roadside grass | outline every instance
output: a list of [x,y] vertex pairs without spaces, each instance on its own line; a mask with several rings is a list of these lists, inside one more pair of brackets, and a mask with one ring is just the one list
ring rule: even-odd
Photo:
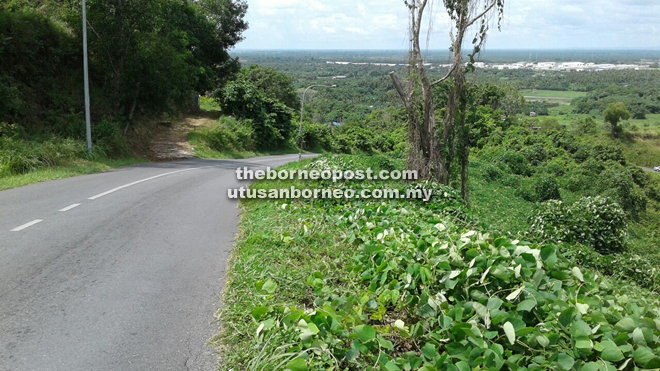
[[[251,201],[242,203],[241,231],[230,263],[222,309],[218,314],[223,332],[211,341],[221,351],[223,360],[222,370],[238,369],[255,370],[260,368],[259,363],[268,363],[274,349],[287,345],[278,343],[279,338],[265,337],[255,345],[257,323],[253,320],[245,321],[263,304],[254,298],[260,295],[258,287],[270,280],[279,286],[277,302],[302,308],[313,308],[314,293],[306,283],[307,277],[321,271],[338,288],[348,289],[354,284],[347,278],[351,275],[346,264],[341,264],[343,255],[348,254],[350,247],[341,243],[341,236],[322,218],[300,220],[300,214],[281,212],[282,203],[277,202]],[[233,368],[241,364],[244,368]]]
[[196,157],[207,159],[238,159],[262,156],[298,153],[298,148],[290,141],[282,148],[271,150],[255,150],[255,144],[253,136],[253,129],[249,126],[231,117],[226,116],[222,116],[218,119],[204,127],[197,128],[187,134],[187,138],[193,149]]
[[11,175],[0,177],[0,190],[10,189],[25,186],[30,184],[65,178],[102,172],[118,168],[146,162],[139,158],[114,159],[101,158],[92,160],[79,159],[71,160],[64,164],[56,166],[39,169],[23,174]]
[[[258,324],[251,315],[263,304],[254,297],[264,297],[259,290],[267,280],[276,283],[278,287],[278,302],[302,308],[312,308],[314,304],[314,292],[306,283],[307,278],[317,272],[322,272],[337,289],[349,291],[355,287],[350,270],[343,257],[349,254],[352,247],[343,242],[343,235],[322,215],[312,215],[304,212],[305,204],[301,202],[290,203],[276,200],[242,200],[240,204],[241,214],[240,229],[230,262],[223,299],[223,307],[217,314],[222,330],[210,343],[219,349],[222,357],[221,370],[260,370],[260,363],[268,364],[275,349],[287,345],[279,343],[280,338],[264,337],[255,344],[255,334]],[[293,180],[281,181],[264,181],[252,185],[253,189],[287,188],[291,186],[301,186],[302,182]],[[311,161],[306,160],[301,163],[292,163],[279,169],[300,169]],[[238,364],[243,368],[235,368]]]
[[230,149],[219,151],[211,148],[205,140],[203,132],[198,131],[194,131],[189,133],[187,137],[193,148],[196,157],[203,159],[242,159],[261,156],[278,155],[291,154],[298,153],[298,149],[292,146],[287,148],[269,151],[243,150],[236,150]]

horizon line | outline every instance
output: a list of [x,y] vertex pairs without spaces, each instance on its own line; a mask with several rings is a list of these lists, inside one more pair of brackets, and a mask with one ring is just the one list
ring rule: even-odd
[[[599,48],[581,48],[567,47],[565,48],[491,48],[483,50],[481,54],[484,54],[490,51],[567,51],[615,51],[660,52],[660,47],[649,47],[645,48],[641,47]],[[398,48],[354,48],[340,49],[324,48],[320,49],[308,48],[244,48],[236,47],[230,50],[233,51],[315,51],[385,51],[408,52],[410,49]],[[426,52],[449,52],[449,49],[427,49]]]

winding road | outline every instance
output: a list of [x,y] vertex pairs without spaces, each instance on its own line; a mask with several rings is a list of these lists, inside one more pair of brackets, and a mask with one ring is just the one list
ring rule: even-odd
[[296,160],[299,155],[284,155],[236,161],[204,160],[193,159],[163,163],[144,164],[103,173],[47,182],[0,192],[0,370],[23,371],[49,371],[214,370],[217,360],[215,352],[205,344],[219,329],[213,315],[219,307],[226,266],[237,230],[238,216],[236,201],[228,199],[227,189],[245,185],[236,179],[235,168],[245,166],[255,168],[279,166]]

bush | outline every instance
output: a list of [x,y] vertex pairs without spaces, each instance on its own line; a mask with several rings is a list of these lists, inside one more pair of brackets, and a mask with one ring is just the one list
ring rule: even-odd
[[634,216],[638,215],[642,212],[646,210],[647,200],[644,193],[634,181],[629,171],[622,166],[613,162],[609,162],[606,166],[605,170],[600,173],[596,185],[596,190],[606,197],[611,197],[622,206],[624,210]]
[[480,167],[482,167],[485,179],[492,182],[495,181],[499,180],[504,174],[504,173],[501,168],[500,168],[494,164],[490,163],[485,163]]
[[[307,150],[311,150],[334,151],[335,146],[332,129],[325,125],[303,123],[303,148]],[[300,138],[296,138],[296,143],[300,144]]]
[[583,243],[593,246],[597,251],[603,254],[620,252],[626,249],[627,226],[627,222],[625,214],[619,205],[604,197],[585,197],[579,200],[568,209],[570,217],[570,225],[576,238],[576,242]]
[[541,176],[536,182],[534,186],[535,193],[538,201],[559,200],[561,199],[561,197],[558,183],[554,177],[546,176]]
[[109,156],[119,156],[125,154],[127,151],[127,146],[124,134],[123,133],[123,123],[118,122],[105,119],[92,125],[92,138],[95,144],[99,147],[94,151],[100,150]]
[[575,130],[578,135],[588,135],[595,134],[597,130],[598,126],[595,120],[591,118],[587,118],[579,121]]
[[214,96],[218,101],[224,113],[243,120],[250,120],[254,134],[253,138],[258,149],[275,149],[283,147],[294,132],[294,127],[292,123],[293,113],[289,108],[282,103],[272,98],[266,96],[253,84],[245,81],[229,82],[225,87],[214,92]]
[[557,176],[562,176],[574,169],[576,166],[575,161],[571,158],[565,155],[563,156],[554,157],[544,163],[543,167],[541,170],[552,175]]
[[500,160],[506,164],[509,168],[513,174],[529,176],[532,172],[532,168],[527,158],[522,154],[518,152],[509,151],[505,151],[501,156]]
[[216,124],[210,128],[202,129],[198,131],[198,137],[211,149],[219,152],[228,151],[249,151],[253,150],[255,146],[253,136],[253,132],[249,121],[241,122],[232,117],[222,116]]
[[640,167],[633,165],[628,165],[626,168],[632,177],[634,183],[638,185],[639,187],[644,188],[649,184],[649,177]]
[[563,202],[554,200],[542,204],[530,221],[532,235],[538,238],[560,242],[578,243],[593,247],[597,251],[602,254],[614,253],[624,251],[626,246],[627,223],[625,214],[619,205],[604,197],[584,197],[572,205],[567,207]]
[[597,145],[592,148],[591,153],[592,157],[596,160],[601,162],[614,161],[624,165],[626,164],[626,161],[622,151],[620,148],[610,145]]
[[660,289],[660,270],[657,265],[650,261],[648,257],[630,253],[613,255],[603,255],[591,249],[586,249],[582,246],[576,245],[565,244],[560,247],[565,256],[579,266],[596,270],[601,273],[608,276],[627,281],[631,281],[641,287],[658,292]]

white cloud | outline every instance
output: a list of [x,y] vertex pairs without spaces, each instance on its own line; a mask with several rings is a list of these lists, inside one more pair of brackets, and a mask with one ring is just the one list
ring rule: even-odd
[[[402,0],[248,0],[250,29],[245,34],[246,39],[238,48],[273,49],[407,49],[408,13]],[[660,1],[642,0],[505,0],[505,18],[500,33],[493,27],[488,42],[488,48],[605,48],[616,47],[639,48],[660,48],[660,28],[656,22],[660,13]],[[448,45],[448,34],[450,23],[441,1],[435,0],[430,49],[445,49]]]

